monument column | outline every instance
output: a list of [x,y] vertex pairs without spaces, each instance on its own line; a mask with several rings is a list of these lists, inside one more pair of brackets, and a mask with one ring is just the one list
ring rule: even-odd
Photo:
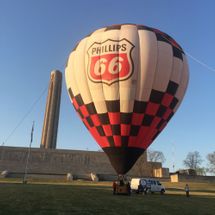
[[55,70],[51,72],[51,76],[48,93],[45,112],[43,128],[40,148],[51,149],[56,149],[57,136],[58,128],[59,117],[60,107],[61,94],[62,82],[62,74],[59,70]]

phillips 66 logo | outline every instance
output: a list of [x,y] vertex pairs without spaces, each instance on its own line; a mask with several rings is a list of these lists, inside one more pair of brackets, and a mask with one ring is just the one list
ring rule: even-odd
[[133,61],[131,55],[132,49],[135,47],[132,43],[125,39],[118,41],[109,39],[101,43],[96,42],[92,44],[88,50],[88,76],[91,81],[96,82],[104,83],[110,85],[116,82],[126,80],[132,75],[133,71]]

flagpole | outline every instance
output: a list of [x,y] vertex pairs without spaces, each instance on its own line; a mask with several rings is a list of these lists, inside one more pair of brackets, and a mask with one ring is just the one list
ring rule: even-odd
[[33,121],[31,133],[31,138],[28,150],[28,152],[26,160],[25,168],[23,180],[23,184],[26,184],[27,182],[27,177],[28,165],[30,156],[32,141],[33,143],[33,139],[34,125],[34,121]]

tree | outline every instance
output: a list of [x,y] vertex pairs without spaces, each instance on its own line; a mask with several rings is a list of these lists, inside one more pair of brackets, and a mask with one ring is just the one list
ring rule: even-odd
[[163,152],[159,151],[149,150],[148,149],[147,154],[148,161],[153,162],[159,162],[164,163],[165,161],[166,160],[164,155]]
[[213,153],[209,153],[207,156],[207,159],[209,163],[209,172],[213,174],[215,174],[215,150]]
[[201,168],[200,167],[200,166],[202,162],[203,161],[199,152],[197,151],[193,151],[195,152],[189,152],[187,155],[186,159],[183,162],[185,167],[186,166],[188,168],[196,170]]
[[207,174],[207,170],[208,172],[207,168],[203,167],[198,168],[196,170],[196,174],[202,176],[206,176]]

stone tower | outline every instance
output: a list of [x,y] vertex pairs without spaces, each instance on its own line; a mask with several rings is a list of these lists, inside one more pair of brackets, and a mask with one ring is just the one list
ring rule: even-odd
[[51,149],[56,149],[57,136],[58,128],[59,117],[60,107],[61,94],[62,82],[62,74],[59,70],[55,70],[51,72],[51,76],[48,93],[45,112],[43,128],[40,148]]

